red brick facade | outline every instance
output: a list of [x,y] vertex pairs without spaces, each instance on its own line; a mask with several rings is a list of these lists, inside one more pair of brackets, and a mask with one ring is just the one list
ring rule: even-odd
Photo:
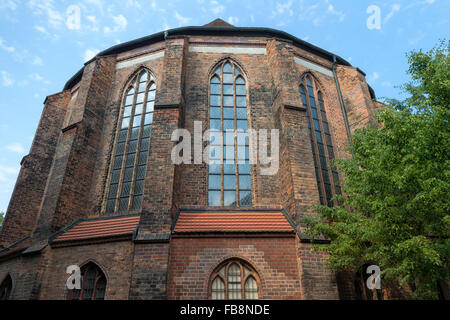
[[[166,35],[158,34],[106,50],[87,63],[66,85],[63,91],[47,97],[41,119],[29,154],[25,157],[7,212],[0,237],[0,283],[9,273],[13,282],[11,299],[66,299],[67,266],[94,262],[105,275],[107,282],[104,299],[210,299],[211,274],[220,263],[230,259],[244,261],[258,273],[259,299],[338,299],[348,289],[338,290],[336,276],[327,269],[325,253],[312,252],[300,221],[303,216],[311,214],[310,205],[320,202],[305,109],[302,105],[298,87],[305,74],[310,74],[323,93],[336,158],[347,158],[348,139],[344,114],[333,72],[333,55],[286,34],[273,30],[214,25],[195,29],[189,28],[170,30]],[[279,169],[275,175],[260,175],[260,163],[251,167],[252,207],[240,210],[283,211],[296,230],[289,233],[212,233],[178,234],[173,232],[179,212],[185,210],[239,210],[233,207],[208,207],[208,164],[174,164],[171,160],[172,141],[171,134],[176,128],[184,128],[194,133],[194,121],[202,121],[203,131],[208,130],[208,113],[209,77],[215,65],[228,58],[241,68],[246,80],[248,96],[248,124],[251,129],[279,129]],[[106,202],[118,125],[125,89],[133,77],[144,68],[154,75],[157,87],[149,156],[147,162],[142,209],[137,211],[106,214]],[[378,105],[361,71],[337,56],[336,73],[351,131],[369,124]],[[140,214],[140,221],[132,235],[120,238],[106,237],[100,241],[81,241],[64,245],[53,243],[53,239],[79,219],[105,218],[125,214]]]

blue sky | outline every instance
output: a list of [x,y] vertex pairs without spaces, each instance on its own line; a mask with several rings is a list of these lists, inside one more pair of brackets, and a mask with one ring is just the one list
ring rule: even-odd
[[389,97],[400,98],[401,94],[395,86],[408,81],[405,53],[415,49],[431,49],[441,38],[449,38],[449,29],[450,0],[404,0],[392,1],[318,0],[314,1],[300,0],[261,1],[251,0],[198,0],[194,1],[168,0],[163,1],[135,0],[108,1],[104,0],[57,1],[47,0],[0,0],[0,211],[6,211],[20,167],[20,160],[28,153],[41,113],[45,96],[61,91],[64,84],[85,62],[98,52],[117,44],[175,27],[193,25],[203,25],[219,17],[237,26],[269,27],[282,30],[340,56],[366,72],[369,84],[374,88],[378,97]]

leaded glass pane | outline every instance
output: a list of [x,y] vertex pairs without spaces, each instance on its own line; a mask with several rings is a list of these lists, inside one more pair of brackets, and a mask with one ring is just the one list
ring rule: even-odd
[[226,73],[231,73],[233,72],[231,64],[227,62],[224,66],[223,68],[223,72]]
[[239,197],[240,205],[243,206],[251,206],[252,204],[252,202],[251,191],[247,191],[245,190],[241,191],[240,189],[239,193]]
[[[227,61],[216,69],[216,74],[211,78],[210,85],[210,130],[214,130],[223,132],[223,146],[220,140],[210,138],[210,146],[209,158],[215,160],[213,165],[210,160],[209,174],[209,190],[208,201],[209,205],[217,205],[234,206],[238,205],[236,198],[236,190],[239,182],[235,181],[238,171],[234,161],[236,150],[235,134],[236,126],[243,130],[248,130],[247,113],[247,102],[245,81],[241,74],[238,67]],[[248,145],[248,137],[243,136],[240,140],[242,145]],[[220,164],[216,161],[222,157],[224,162]],[[245,148],[242,156],[245,158]],[[250,191],[251,185],[246,185]],[[223,74],[219,72],[223,67]],[[248,166],[245,170],[249,171]]]
[[140,209],[142,205],[142,201],[143,197],[142,195],[135,195],[133,198],[132,203],[131,210],[136,210]]
[[220,190],[221,188],[221,176],[219,175],[209,175],[209,188],[212,189]]
[[229,190],[235,190],[236,188],[236,176],[234,175],[224,175],[224,189]]
[[221,192],[219,191],[209,191],[208,194],[208,202],[209,206],[220,206],[221,204]]
[[236,206],[236,191],[224,191],[224,206]]
[[150,139],[148,138],[144,138],[141,140],[141,144],[140,149],[141,151],[145,151],[149,149]]
[[217,277],[213,280],[212,285],[212,292],[211,292],[213,301],[214,300],[223,300],[225,297],[225,285],[223,281],[220,277]]
[[258,299],[258,289],[256,281],[251,275],[246,281],[245,286],[245,299]]
[[[322,93],[318,90],[315,95],[313,84],[311,80],[311,77],[307,76],[306,79],[309,102],[309,112],[307,111],[308,127],[311,138],[312,149],[320,200],[323,205],[324,203],[324,193],[326,196],[327,204],[331,206],[330,200],[332,196],[331,184],[329,170],[329,160],[326,158],[323,137],[325,138],[329,159],[333,159],[334,155],[331,138],[328,125]],[[302,85],[299,86],[299,91],[301,95],[303,106],[308,107],[306,104],[307,99],[306,94]],[[315,140],[313,140],[313,134],[311,129],[311,119],[314,129]],[[318,162],[320,166],[320,172],[324,181],[320,180]],[[315,154],[315,146],[319,152],[319,154]],[[317,105],[319,105],[320,113],[317,110]],[[332,179],[337,180],[333,173]],[[312,120],[309,116],[310,111],[311,112]],[[322,129],[320,126],[320,122],[322,122]],[[335,190],[340,192],[340,188]]]
[[239,189],[246,190],[250,189],[251,186],[250,175],[241,175],[240,173],[239,178]]
[[233,263],[229,268],[228,273],[228,298],[231,299],[241,299],[241,272],[240,267],[236,264]]
[[[108,212],[113,212],[115,200],[111,197],[120,197],[119,202],[118,210],[122,212],[139,209],[143,198],[138,196],[142,193],[143,183],[145,176],[145,166],[147,159],[150,142],[151,126],[153,119],[153,112],[156,89],[154,78],[150,73],[144,70],[137,76],[133,79],[132,84],[124,99],[124,103],[117,143],[115,150],[117,155],[114,159],[110,185],[108,197],[110,198],[106,204]],[[114,190],[121,184],[120,194]],[[135,197],[131,193],[132,185],[134,186],[133,193],[139,195]],[[129,207],[129,197],[132,196],[131,206]],[[123,163],[123,153],[127,152]],[[139,145],[141,152],[137,153],[137,149]],[[128,127],[132,127],[128,135]],[[143,181],[133,181],[137,179]],[[136,93],[134,88],[137,88]]]

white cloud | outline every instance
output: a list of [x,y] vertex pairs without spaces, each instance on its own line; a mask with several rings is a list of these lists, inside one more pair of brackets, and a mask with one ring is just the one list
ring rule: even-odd
[[383,81],[381,84],[382,86],[387,87],[391,87],[392,86],[390,81]]
[[100,52],[100,50],[96,49],[86,49],[84,53],[84,61],[86,62],[93,58],[96,54]]
[[11,53],[15,51],[15,48],[11,46],[8,46],[6,45],[4,40],[0,38],[0,47],[1,49]]
[[13,179],[13,177],[7,177],[9,176],[18,174],[20,169],[19,167],[12,167],[1,165],[0,166],[0,182],[11,182]]
[[216,16],[225,10],[225,7],[219,4],[219,2],[215,0],[214,0],[210,2],[211,6],[211,10]]
[[378,72],[373,72],[371,76],[370,75],[368,81],[373,83],[374,82],[378,79],[379,79],[380,76]]
[[22,145],[22,144],[15,142],[17,143],[13,143],[7,146],[6,147],[7,150],[17,153],[25,153],[25,149]]
[[332,4],[329,4],[328,7],[328,12],[338,17],[338,18],[340,22],[344,21],[345,17],[345,14],[343,12],[339,11],[336,10]]
[[44,34],[48,34],[47,29],[46,31],[45,27],[41,26],[34,26],[34,29]]
[[1,71],[0,73],[1,75],[2,85],[8,87],[12,86],[14,84],[14,80],[9,73],[5,71]]
[[235,16],[233,17],[234,16],[230,16],[228,19],[228,23],[232,24],[233,25],[234,25],[238,24],[239,20],[239,18]]
[[[140,3],[136,0],[127,0],[126,5],[126,7],[134,7],[138,9],[141,9],[142,7]],[[152,4],[153,6],[153,3]]]
[[91,4],[97,7],[100,11],[103,16],[103,4],[101,0],[85,0],[86,3]]
[[99,30],[98,23],[98,22],[95,16],[87,16],[86,18],[91,24],[88,28],[89,30],[97,32]]
[[36,56],[32,61],[31,63],[34,65],[42,65],[43,63],[42,59],[40,57]]
[[128,22],[126,18],[121,14],[117,15],[119,16],[113,16],[112,18],[115,24],[115,25],[112,29],[109,27],[104,27],[104,32],[107,33],[123,31],[126,29]]
[[287,1],[289,2],[283,3],[276,3],[276,10],[278,14],[282,14],[285,12],[290,16],[292,16],[294,12],[293,11],[291,8],[293,1],[291,0]]
[[400,10],[400,5],[398,4],[393,4],[392,7],[391,11],[390,11],[384,19],[383,22],[384,24],[388,22],[394,15],[396,12]]
[[176,10],[174,15],[175,17],[178,21],[180,25],[183,24],[187,24],[192,19],[188,17],[184,17],[180,15]]
[[46,15],[47,21],[52,27],[58,27],[62,24],[63,20],[63,15],[58,11],[53,8],[53,0],[30,0],[28,3],[28,7],[31,9],[33,14],[38,15]]
[[44,79],[43,77],[36,73],[34,73],[27,76],[32,80],[37,81],[43,81]]
[[2,0],[0,3],[0,9],[4,9],[5,8],[13,10],[16,10],[17,6],[17,1],[13,0]]

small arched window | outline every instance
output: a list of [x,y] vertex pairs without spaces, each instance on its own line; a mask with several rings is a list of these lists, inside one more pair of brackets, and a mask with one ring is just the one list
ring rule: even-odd
[[5,278],[0,285],[0,300],[9,300],[10,298],[11,293],[12,289],[12,279],[10,275],[8,274]]
[[245,80],[239,67],[230,60],[224,60],[215,70],[210,79],[209,104],[210,149],[209,160],[208,206],[230,206],[243,207],[252,205],[251,183],[249,153],[247,102],[247,92]]
[[259,279],[255,270],[248,264],[239,260],[231,260],[222,264],[215,270],[211,276],[211,299],[215,300],[232,299],[258,299],[259,295]]
[[104,300],[107,280],[105,276],[101,269],[97,265],[93,263],[89,263],[81,268],[81,289],[77,289],[69,290],[67,298],[69,300]]
[[125,92],[123,99],[121,113],[117,130],[117,141],[114,150],[114,154],[112,158],[112,163],[109,188],[107,193],[106,210],[107,213],[133,211],[141,209],[142,203],[147,160],[150,146],[150,138],[152,125],[156,87],[155,79],[151,73],[147,70],[143,70],[136,75]]
[[339,183],[339,176],[336,168],[330,161],[335,158],[332,141],[326,114],[323,96],[317,85],[316,81],[312,81],[311,76],[307,75],[300,84],[299,89],[303,106],[308,110],[306,112],[315,168],[317,182],[320,200],[321,204],[333,205],[332,200],[333,194],[341,194],[341,189]]

